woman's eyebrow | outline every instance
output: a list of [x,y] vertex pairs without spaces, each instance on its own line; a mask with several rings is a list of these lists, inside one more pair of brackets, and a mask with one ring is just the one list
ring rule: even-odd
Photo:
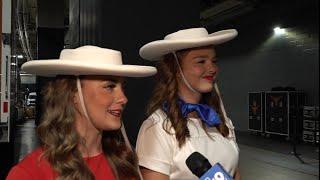
[[122,79],[116,78],[112,78],[104,80],[104,82],[108,82],[119,83],[120,82],[121,83],[125,83],[126,81],[127,80],[120,78]]
[[107,82],[111,82],[116,83],[120,81],[116,79],[109,79],[105,81]]
[[[208,55],[197,55],[193,57],[193,59],[200,58],[210,58]],[[216,59],[215,55],[214,57],[211,58],[212,59]]]

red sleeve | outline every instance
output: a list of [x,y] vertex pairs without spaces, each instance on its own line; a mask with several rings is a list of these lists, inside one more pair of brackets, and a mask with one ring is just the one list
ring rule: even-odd
[[24,169],[18,166],[14,166],[10,171],[6,179],[7,180],[31,180],[33,179],[31,175]]

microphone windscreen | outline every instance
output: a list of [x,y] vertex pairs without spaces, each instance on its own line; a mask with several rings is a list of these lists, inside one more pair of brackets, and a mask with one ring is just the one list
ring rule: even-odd
[[208,159],[198,152],[193,152],[186,160],[186,164],[193,174],[194,174],[199,178],[209,170],[212,166],[208,160]]

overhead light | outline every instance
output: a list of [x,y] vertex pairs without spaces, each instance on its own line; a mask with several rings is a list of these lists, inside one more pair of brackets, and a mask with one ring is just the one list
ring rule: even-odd
[[23,57],[23,55],[17,55],[18,60],[19,59],[22,59]]
[[14,57],[18,59],[23,59],[24,57],[24,56],[20,54],[18,55],[12,55],[12,57]]
[[273,29],[275,34],[278,35],[285,34],[285,32],[286,32],[284,28],[276,27]]

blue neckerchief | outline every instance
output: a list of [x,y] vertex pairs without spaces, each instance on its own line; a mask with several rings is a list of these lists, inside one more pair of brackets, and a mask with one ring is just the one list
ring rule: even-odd
[[[184,118],[187,118],[187,115],[192,112],[195,111],[196,111],[198,115],[205,124],[211,127],[214,126],[221,124],[221,121],[219,116],[217,112],[211,107],[205,104],[197,104],[185,103],[183,100],[179,99],[178,98],[178,103],[182,114]],[[164,101],[163,106],[164,111],[168,112],[168,106],[166,101],[165,103]]]

